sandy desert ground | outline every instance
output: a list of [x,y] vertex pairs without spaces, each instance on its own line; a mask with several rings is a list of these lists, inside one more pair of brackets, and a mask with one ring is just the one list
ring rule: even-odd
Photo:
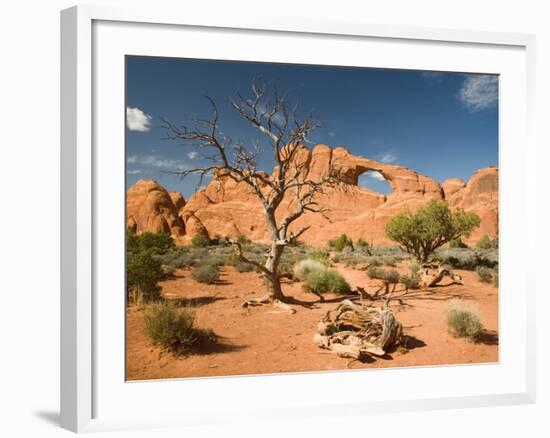
[[[343,297],[328,295],[322,304],[316,296],[302,291],[301,283],[286,282],[283,287],[285,294],[293,297],[302,303],[294,306],[298,312],[293,315],[284,310],[269,306],[256,307],[247,309],[241,307],[242,300],[263,294],[262,280],[253,272],[237,273],[232,266],[224,266],[219,282],[213,285],[201,284],[192,279],[190,270],[178,269],[172,277],[160,283],[163,297],[196,308],[196,326],[213,329],[219,340],[198,354],[177,357],[151,344],[145,330],[143,311],[131,306],[127,311],[127,380],[134,380],[317,371],[498,362],[498,289],[489,284],[481,283],[475,271],[454,270],[464,279],[464,285],[444,283],[440,286],[424,290],[410,291],[406,299],[401,302],[392,301],[390,305],[397,319],[403,324],[406,337],[406,348],[399,348],[387,357],[365,362],[342,358],[317,347],[312,340],[317,324],[326,311],[336,307]],[[477,303],[485,330],[478,342],[474,343],[463,338],[456,338],[447,331],[446,312],[449,300],[455,297]],[[375,287],[379,281],[369,279],[365,272],[336,264],[336,268],[343,274],[353,288],[360,286]],[[403,291],[399,285],[395,292]]]

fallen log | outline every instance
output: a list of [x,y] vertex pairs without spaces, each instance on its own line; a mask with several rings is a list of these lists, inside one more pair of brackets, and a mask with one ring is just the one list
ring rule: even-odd
[[382,308],[353,303],[349,300],[344,300],[336,309],[328,311],[318,324],[317,331],[313,338],[314,343],[321,348],[326,349],[342,357],[351,358],[361,360],[369,356],[382,357],[389,351],[402,344],[403,336],[402,326],[387,306],[387,302]]

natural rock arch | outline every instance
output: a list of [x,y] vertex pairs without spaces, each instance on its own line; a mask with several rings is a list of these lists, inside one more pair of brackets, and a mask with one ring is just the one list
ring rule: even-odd
[[374,191],[383,195],[388,195],[394,192],[390,183],[384,176],[380,171],[374,170],[369,169],[358,175],[357,181],[357,185],[361,188],[365,188]]

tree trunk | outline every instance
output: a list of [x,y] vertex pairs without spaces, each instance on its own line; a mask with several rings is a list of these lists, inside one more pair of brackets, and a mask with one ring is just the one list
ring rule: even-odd
[[278,272],[279,263],[285,246],[278,245],[273,241],[270,253],[268,255],[265,265],[266,269],[271,273],[269,275],[265,274],[264,279],[268,295],[274,300],[284,301],[285,297],[282,291],[279,273]]

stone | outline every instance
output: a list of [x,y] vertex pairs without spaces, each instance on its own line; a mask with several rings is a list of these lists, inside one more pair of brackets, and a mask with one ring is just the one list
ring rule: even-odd
[[[319,180],[328,175],[331,164],[340,171],[344,183],[337,187],[328,187],[316,199],[321,207],[327,210],[324,215],[308,212],[291,225],[291,230],[296,230],[305,225],[311,226],[301,237],[302,242],[315,246],[321,246],[345,233],[354,240],[361,238],[376,246],[393,244],[384,234],[385,225],[394,216],[405,211],[415,212],[432,199],[448,201],[451,208],[460,208],[477,213],[481,219],[481,225],[466,242],[473,244],[484,234],[495,237],[498,231],[498,168],[490,167],[477,171],[467,183],[458,178],[450,178],[441,185],[433,179],[402,166],[384,163],[354,155],[342,147],[332,148],[321,143],[310,149],[304,146],[296,153],[295,160],[300,163],[310,179]],[[141,180],[128,191],[128,225],[138,233],[144,230],[169,229],[172,235],[177,235],[180,243],[189,243],[194,235],[202,234],[211,238],[220,237],[234,238],[241,234],[256,242],[269,242],[269,235],[260,201],[246,184],[236,182],[220,171],[215,173],[207,187],[197,192],[186,202],[181,194],[174,192],[169,194],[154,181]],[[368,171],[378,171],[392,187],[392,194],[384,195],[358,185],[360,175]],[[287,196],[276,213],[279,220],[294,209],[292,196]],[[272,178],[279,173],[275,167]]]
[[162,232],[170,234],[176,239],[183,237],[185,233],[185,227],[183,222],[179,216],[178,211],[170,195],[163,187],[153,180],[140,180],[130,188],[127,193],[127,225],[134,233],[139,234],[146,232]]

